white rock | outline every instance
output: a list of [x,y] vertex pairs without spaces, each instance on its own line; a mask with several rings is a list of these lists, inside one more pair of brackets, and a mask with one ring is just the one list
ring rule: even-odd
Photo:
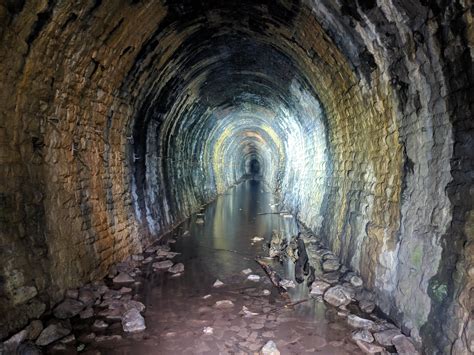
[[252,273],[252,270],[249,268],[242,270],[242,272],[244,275],[248,275]]
[[258,242],[264,240],[264,239],[265,238],[256,236],[250,240],[254,241],[252,242]]
[[70,334],[71,330],[63,326],[63,325],[59,323],[57,324],[51,324],[44,329],[36,341],[36,344],[40,346],[45,346],[55,341],[60,339],[69,334]]
[[211,294],[208,294],[202,297],[203,299],[207,299],[211,297]]
[[224,284],[223,282],[218,279],[214,282],[213,287],[217,288],[223,286]]
[[258,282],[260,280],[260,276],[258,275],[252,274],[248,276],[247,279],[251,281]]
[[218,308],[230,308],[234,307],[234,303],[232,301],[228,300],[220,300],[215,303],[215,306]]
[[81,312],[85,307],[85,305],[81,302],[77,300],[70,299],[66,299],[61,303],[54,309],[53,313],[56,318],[63,319],[69,318],[73,317]]
[[263,355],[280,355],[280,352],[277,347],[274,341],[270,340],[262,347],[262,348],[260,352]]
[[134,332],[138,332],[142,331],[146,329],[145,321],[138,310],[134,308],[132,308],[125,313],[122,318],[122,326],[124,331],[133,333]]
[[258,313],[253,312],[249,311],[249,309],[245,306],[242,307],[242,314],[243,312],[244,316],[249,317],[258,315]]
[[206,327],[203,329],[203,333],[207,335],[212,335],[213,333],[213,328],[211,327]]
[[262,295],[267,296],[271,294],[271,291],[266,289],[265,288],[262,292]]

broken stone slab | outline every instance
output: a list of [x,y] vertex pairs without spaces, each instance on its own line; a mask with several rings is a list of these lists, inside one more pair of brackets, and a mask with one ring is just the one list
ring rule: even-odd
[[57,318],[61,319],[65,319],[73,317],[80,313],[85,307],[85,305],[81,302],[77,300],[71,299],[66,299],[56,307],[53,311],[54,316]]
[[177,263],[168,269],[168,272],[175,274],[181,273],[184,272],[184,264],[180,263]]
[[338,260],[334,259],[328,259],[322,263],[322,268],[324,272],[331,272],[339,270],[340,266],[340,264]]
[[143,317],[140,313],[137,308],[132,308],[125,313],[122,318],[122,325],[124,332],[126,332],[133,333],[142,331],[146,329],[145,321]]
[[374,327],[375,323],[371,320],[365,319],[353,314],[349,314],[347,318],[347,323],[351,326],[355,328],[367,329],[371,329]]
[[364,330],[358,330],[353,332],[352,335],[352,339],[355,341],[360,340],[368,343],[372,343],[374,340],[374,338],[371,332],[366,329],[362,329]]
[[332,305],[336,307],[348,305],[352,300],[349,293],[346,288],[340,285],[335,286],[330,288],[325,292],[323,297],[325,301]]
[[280,355],[280,352],[277,347],[274,341],[273,340],[269,340],[262,348],[260,351],[260,354],[263,355]]
[[161,270],[166,270],[173,266],[173,262],[170,260],[166,260],[164,261],[156,262],[152,264],[152,266],[154,269]]
[[323,281],[314,281],[311,286],[310,296],[319,296],[323,295],[326,290],[331,286],[330,284]]
[[416,349],[412,342],[409,339],[409,338],[402,334],[398,335],[397,335],[392,338],[392,343],[397,351],[399,355],[418,355],[419,353]]
[[385,350],[383,347],[370,343],[365,342],[360,340],[355,340],[356,343],[363,352],[370,354],[375,354],[383,352]]
[[232,301],[228,300],[219,300],[221,301],[216,301],[215,306],[217,308],[230,308],[234,307],[234,303]]
[[373,335],[376,341],[380,344],[384,346],[392,346],[392,340],[395,336],[400,335],[401,335],[400,331],[397,329],[388,329],[383,331],[375,333]]
[[35,343],[40,346],[45,346],[50,344],[70,334],[71,332],[70,326],[68,324],[64,324],[60,322],[61,323],[56,323],[48,325],[41,333]]
[[255,274],[252,274],[248,275],[247,279],[251,281],[257,282],[260,281],[260,276]]
[[120,272],[118,275],[113,278],[113,282],[116,284],[126,284],[131,283],[135,281],[129,274],[124,272]]

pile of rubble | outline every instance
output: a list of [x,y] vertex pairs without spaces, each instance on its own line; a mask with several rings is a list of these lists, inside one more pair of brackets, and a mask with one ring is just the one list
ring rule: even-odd
[[[409,337],[402,333],[398,327],[377,315],[376,305],[374,301],[376,295],[364,288],[363,280],[354,272],[342,265],[338,257],[325,247],[320,239],[310,233],[301,233],[287,241],[281,233],[273,230],[269,248],[270,257],[292,260],[295,264],[295,280],[299,283],[306,281],[309,289],[309,295],[315,299],[335,307],[339,317],[345,318],[349,326],[353,327],[352,339],[364,353],[396,353],[414,355],[418,353],[413,343]],[[288,285],[288,280],[281,280],[280,285],[286,289],[295,285]]]
[[[128,334],[136,334],[142,332],[146,329],[144,314],[146,307],[139,299],[138,291],[142,283],[139,278],[145,271],[152,272],[167,272],[172,277],[179,277],[184,271],[184,264],[171,261],[179,254],[171,251],[167,244],[153,246],[147,249],[143,254],[133,255],[126,261],[112,266],[107,277],[103,280],[88,284],[78,289],[70,289],[65,292],[64,299],[39,319],[34,320],[24,329],[14,335],[0,345],[0,354],[13,354],[17,353],[33,355],[45,352],[82,351],[89,346],[87,345],[119,340]],[[172,239],[167,243],[173,243]]]

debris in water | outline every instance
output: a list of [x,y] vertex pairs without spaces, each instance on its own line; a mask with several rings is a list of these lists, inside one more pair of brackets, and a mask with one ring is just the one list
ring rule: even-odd
[[258,282],[260,280],[260,276],[258,275],[252,274],[248,276],[247,279],[251,281]]
[[213,328],[211,327],[206,327],[203,329],[203,333],[208,335],[212,335],[213,333]]
[[280,286],[286,289],[289,288],[294,288],[296,287],[295,283],[291,280],[284,279],[279,282],[279,284]]
[[218,279],[214,282],[213,287],[220,287],[224,285],[224,283]]

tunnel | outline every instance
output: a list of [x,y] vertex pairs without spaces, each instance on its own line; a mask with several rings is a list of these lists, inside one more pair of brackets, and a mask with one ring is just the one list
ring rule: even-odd
[[[225,322],[179,335],[193,353],[279,353],[302,353],[307,340],[313,343],[305,350],[324,353],[474,354],[473,65],[474,32],[471,1],[459,0],[114,0],[5,0],[0,2],[0,167],[0,353],[107,353],[163,354],[175,331],[159,331],[160,316],[172,321],[170,302],[189,315],[228,287],[211,288],[215,278],[248,264],[279,304],[289,297],[287,305],[270,309],[265,322],[285,321],[283,311],[293,309],[287,324],[262,332],[252,341],[245,332],[240,345],[218,333],[235,319],[259,318],[264,311],[248,312],[238,297]],[[148,328],[130,336],[114,328],[102,307],[115,305],[105,298],[130,301],[133,293],[135,315]],[[337,318],[345,337],[331,341],[320,334],[322,347],[314,345],[315,334],[295,342],[282,340],[314,311],[310,332],[323,329],[329,313]],[[221,266],[202,270],[211,291],[189,300],[180,295],[185,282],[196,282],[192,266],[198,259]],[[156,255],[169,255],[169,247],[185,265],[176,278],[152,269]],[[253,259],[284,240],[298,256],[287,255],[281,262],[262,259],[263,270]],[[316,283],[350,296],[347,304],[331,305],[327,290],[313,298]],[[295,271],[294,288],[272,284],[283,265]],[[361,314],[362,302],[355,294],[370,294],[375,311]],[[78,335],[94,321],[96,343]],[[337,266],[326,278],[317,274],[334,260]],[[128,276],[130,284],[114,288],[117,275]],[[390,330],[393,338],[386,345],[378,333]],[[187,353],[177,341],[172,354]],[[245,254],[234,248],[245,238]],[[119,351],[122,341],[131,352]],[[109,329],[101,336],[100,323]],[[94,316],[82,316],[85,308]]]

